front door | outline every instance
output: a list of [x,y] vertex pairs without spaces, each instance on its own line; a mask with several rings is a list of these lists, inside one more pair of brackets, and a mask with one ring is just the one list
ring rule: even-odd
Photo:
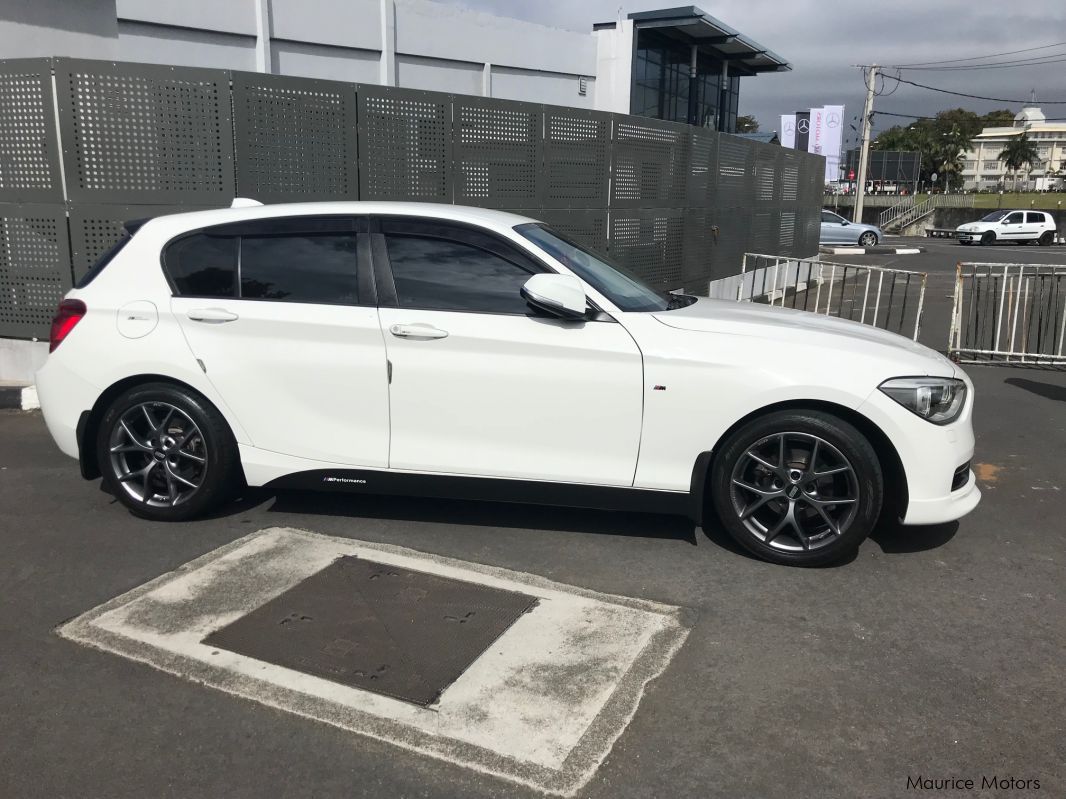
[[1018,240],[1024,237],[1024,212],[1017,211],[1009,214],[999,223],[999,231],[997,234],[998,238],[1006,240]]
[[358,233],[359,219],[291,217],[219,227],[179,239],[168,247],[163,258],[176,291],[170,305],[207,377],[258,448],[319,461],[357,466],[386,466],[388,446],[388,404],[385,348],[373,299],[357,274],[357,254],[362,254],[369,275],[369,243],[366,232]]
[[374,245],[375,270],[386,287],[382,292],[381,325],[391,366],[390,404],[391,436],[389,465],[393,469],[623,486],[632,485],[638,452],[642,414],[642,357],[635,343],[623,326],[613,321],[568,322],[533,314],[520,295],[521,286],[534,273],[548,270],[545,265],[490,231],[449,223],[386,217]]

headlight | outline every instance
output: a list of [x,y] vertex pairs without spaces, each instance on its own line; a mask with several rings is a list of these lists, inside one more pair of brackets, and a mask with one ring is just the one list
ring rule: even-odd
[[947,378],[923,377],[903,377],[887,380],[878,387],[882,392],[915,414],[935,424],[944,425],[954,421],[962,410],[966,395],[966,385],[962,380]]

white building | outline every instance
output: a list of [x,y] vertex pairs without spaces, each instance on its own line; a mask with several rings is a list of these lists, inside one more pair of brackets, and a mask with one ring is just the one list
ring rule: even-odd
[[635,13],[580,33],[423,0],[0,0],[0,54],[4,59],[61,56],[251,71],[483,96],[642,115],[734,131],[741,77],[790,69],[790,65],[773,52],[693,6]]
[[1039,107],[1027,106],[1015,116],[1013,126],[985,128],[973,141],[970,149],[964,155],[963,173],[964,188],[970,190],[1013,190],[1015,186],[1014,177],[998,157],[1010,141],[1024,133],[1037,149],[1039,161],[1029,172],[1019,171],[1017,185],[1019,191],[1038,191],[1055,190],[1063,186],[1063,176],[1066,172],[1066,123],[1049,123]]

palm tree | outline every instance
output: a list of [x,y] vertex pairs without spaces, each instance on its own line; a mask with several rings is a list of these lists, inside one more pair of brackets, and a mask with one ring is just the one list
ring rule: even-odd
[[1006,166],[1013,173],[1013,189],[1017,192],[1017,171],[1026,165],[1031,170],[1034,165],[1039,163],[1038,151],[1036,145],[1028,139],[1027,134],[1023,132],[1020,136],[1009,141],[1006,146],[1000,153],[997,158],[1004,162]]

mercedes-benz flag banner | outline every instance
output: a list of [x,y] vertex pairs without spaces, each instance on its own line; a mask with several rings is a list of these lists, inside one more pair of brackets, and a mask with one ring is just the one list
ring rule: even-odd
[[826,158],[825,182],[841,180],[840,167],[840,158],[842,142],[844,118],[844,105],[839,105],[823,106],[822,113],[821,152]]
[[796,127],[795,148],[804,151],[808,151],[808,147],[810,127],[810,112],[796,112]]
[[782,146],[825,156],[826,161],[824,178],[827,182],[840,180],[840,154],[843,134],[844,112],[844,105],[831,105],[792,114],[781,115],[781,131],[779,137]]
[[795,148],[796,140],[796,114],[781,115],[780,131],[779,138],[781,146],[788,148]]

